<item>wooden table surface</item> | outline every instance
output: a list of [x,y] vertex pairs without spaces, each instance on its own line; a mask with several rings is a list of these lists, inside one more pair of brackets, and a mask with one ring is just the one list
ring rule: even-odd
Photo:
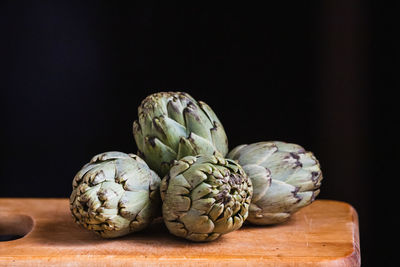
[[71,217],[67,199],[22,199],[0,198],[0,236],[9,235],[26,235],[20,239],[0,242],[0,266],[52,266],[56,265],[81,266],[117,266],[121,265],[148,266],[182,265],[187,266],[305,266],[360,266],[359,234],[357,213],[348,203],[326,200],[318,200],[295,214],[287,223],[266,227],[246,225],[239,230],[228,234],[213,242],[205,243],[195,243],[171,236],[160,218],[144,231],[113,240],[105,240],[75,224]]

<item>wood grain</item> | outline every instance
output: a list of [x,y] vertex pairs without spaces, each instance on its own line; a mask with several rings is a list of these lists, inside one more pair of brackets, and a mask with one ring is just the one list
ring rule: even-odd
[[85,266],[118,266],[122,265],[151,266],[181,265],[186,266],[284,266],[360,266],[359,230],[357,213],[348,203],[326,200],[318,200],[298,212],[286,223],[274,226],[265,227],[246,225],[239,230],[223,236],[216,241],[208,243],[194,243],[171,236],[160,218],[144,231],[114,240],[105,240],[73,223],[70,213],[67,199],[0,199],[0,235],[13,234],[22,235],[29,232],[25,237],[11,241],[0,242],[0,266],[48,266],[52,265]]

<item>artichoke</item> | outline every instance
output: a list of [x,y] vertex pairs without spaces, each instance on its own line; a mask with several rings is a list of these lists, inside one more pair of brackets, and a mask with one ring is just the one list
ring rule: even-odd
[[94,156],[76,175],[73,180],[73,189],[70,199],[70,209],[76,223],[86,228],[95,232],[105,238],[110,238],[122,236],[132,232],[139,231],[149,225],[153,218],[160,213],[160,203],[159,188],[161,180],[155,172],[151,170],[143,160],[134,154],[127,154],[120,152],[107,152]]
[[162,177],[167,173],[173,160],[181,159],[186,156],[194,156],[200,154],[205,154],[212,155],[216,152],[221,153],[222,157],[226,155],[228,151],[228,143],[226,134],[221,123],[211,108],[204,102],[193,99],[189,94],[181,92],[161,92],[150,95],[144,99],[138,109],[139,119],[133,123],[133,133],[138,149],[138,155],[142,157],[152,169]]
[[319,194],[322,177],[319,162],[314,156],[312,152],[305,151],[304,147],[294,144],[275,141],[271,142],[261,142],[248,145],[241,145],[235,148],[229,153],[227,157],[238,161],[245,171],[251,180],[255,189],[249,211],[248,221],[254,224],[264,225],[280,223],[285,221],[295,212],[301,208],[310,204],[314,201],[315,197]]
[[162,212],[164,221],[167,227],[172,234],[194,241],[209,241],[214,240],[220,236],[240,228],[247,217],[253,189],[251,182],[241,167],[233,161],[219,156],[207,155],[200,155],[196,156],[188,156],[174,162],[169,172],[162,180],[160,189],[163,202],[162,207]]

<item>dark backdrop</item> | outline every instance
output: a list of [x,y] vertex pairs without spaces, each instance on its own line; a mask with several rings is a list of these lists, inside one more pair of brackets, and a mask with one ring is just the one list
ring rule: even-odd
[[340,200],[352,204],[359,212],[363,266],[374,265],[383,261],[387,265],[392,262],[391,247],[382,245],[394,225],[392,217],[395,188],[389,183],[398,177],[389,167],[395,165],[398,142],[394,137],[395,100],[391,94],[394,84],[395,51],[393,41],[394,8],[385,4],[354,1],[270,2],[265,7],[244,3],[219,6],[198,4],[194,6],[152,1],[129,5],[105,2],[37,1],[0,1],[1,134],[0,197],[68,197],[71,191],[71,181],[76,172],[96,153],[113,150],[137,152],[131,129],[141,100],[152,92],[168,90],[186,91],[197,99],[207,102],[219,116],[228,134],[230,148],[240,144],[268,140],[279,140],[297,143],[314,152],[322,165],[324,177],[320,198]]

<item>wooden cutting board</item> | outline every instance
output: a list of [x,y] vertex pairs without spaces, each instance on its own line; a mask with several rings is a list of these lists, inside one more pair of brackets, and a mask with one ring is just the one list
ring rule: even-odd
[[271,266],[360,266],[359,234],[357,213],[350,205],[342,202],[326,200],[318,200],[298,212],[286,223],[274,226],[265,227],[246,225],[239,230],[223,236],[214,242],[206,243],[195,243],[181,239],[169,234],[161,219],[156,220],[150,227],[141,232],[113,240],[105,240],[75,224],[70,216],[68,199],[22,199],[0,198],[0,237],[4,239],[13,235],[25,236],[19,239],[0,242],[0,266],[52,266],[57,265],[80,266],[118,266],[122,265],[149,266],[181,265],[186,266]]

